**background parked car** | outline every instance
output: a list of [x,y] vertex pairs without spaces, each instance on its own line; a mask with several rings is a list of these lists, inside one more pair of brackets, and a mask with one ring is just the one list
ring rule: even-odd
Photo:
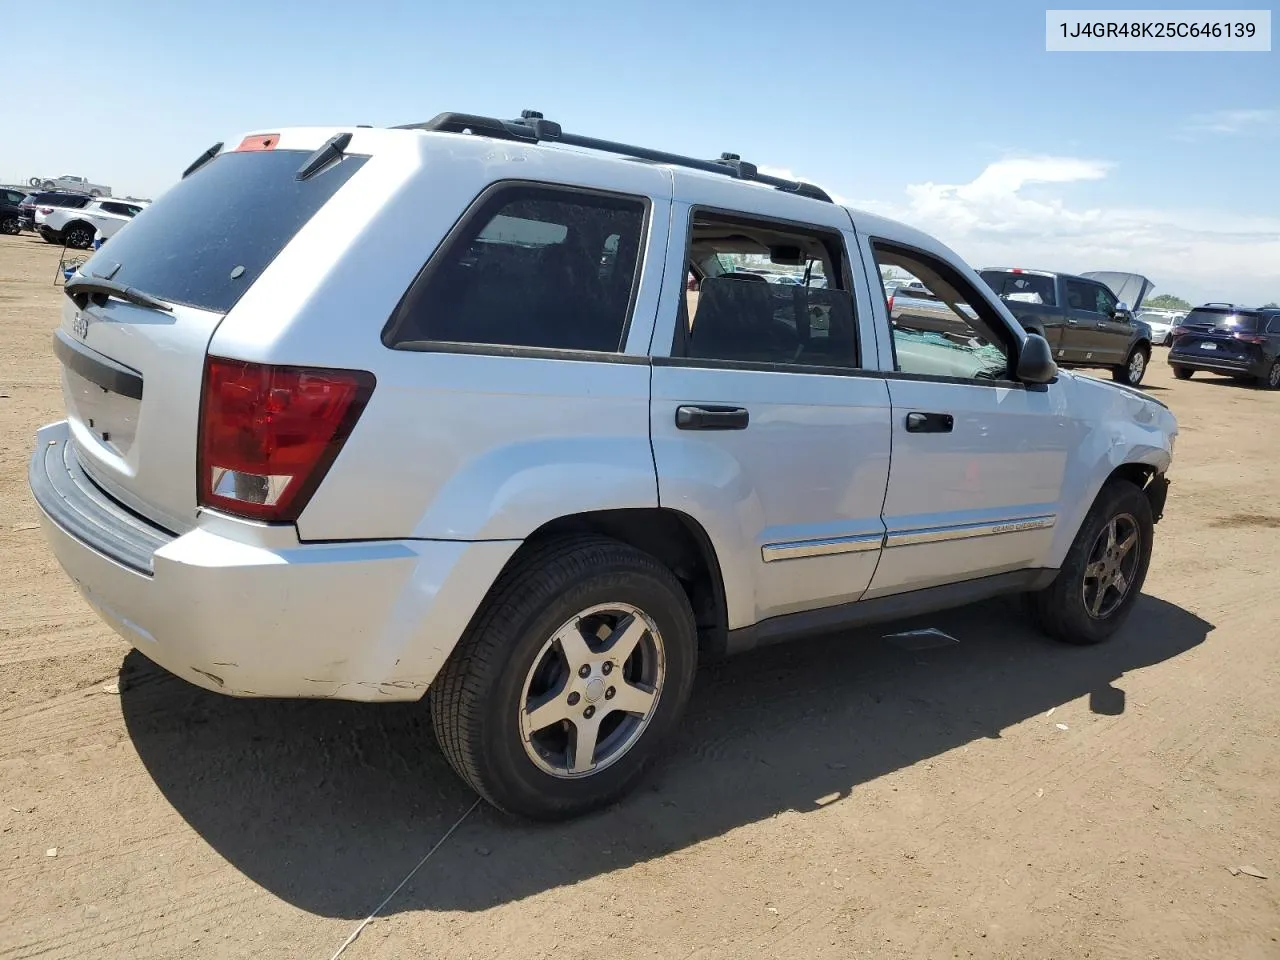
[[87,194],[62,191],[37,191],[29,194],[20,201],[20,229],[35,231],[37,210],[41,208],[52,208],[56,207],[75,208],[83,207],[93,199]]
[[145,204],[108,200],[92,200],[80,208],[52,207],[41,207],[37,209],[37,227],[42,238],[51,243],[64,243],[71,248],[86,249],[93,245],[94,238],[108,239],[145,208]]
[[1024,328],[1048,339],[1058,364],[1070,368],[1110,368],[1115,381],[1134,387],[1141,382],[1150,358],[1152,339],[1150,328],[1132,315],[1154,284],[1141,275],[1112,272],[1094,272],[1079,276],[1018,268],[989,268],[979,271],[982,278],[1006,304]]
[[1152,333],[1152,343],[1161,346],[1170,346],[1172,342],[1172,332],[1182,318],[1186,316],[1185,312],[1148,308],[1136,313],[1137,318],[1147,324]]
[[0,233],[4,234],[15,235],[20,232],[20,195],[17,201],[13,200],[15,193],[12,191],[5,190],[0,192]]
[[1194,308],[1174,331],[1174,341],[1170,351],[1169,362],[1177,379],[1189,379],[1197,370],[1225,374],[1240,380],[1252,380],[1265,389],[1280,389],[1280,309],[1239,307],[1224,303],[1211,303]]
[[44,190],[62,190],[82,192],[94,197],[111,197],[111,187],[92,183],[82,176],[64,175],[49,179],[34,177],[29,181],[31,186],[40,188]]

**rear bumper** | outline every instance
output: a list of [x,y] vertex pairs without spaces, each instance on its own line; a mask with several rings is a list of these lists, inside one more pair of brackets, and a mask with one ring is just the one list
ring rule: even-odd
[[41,511],[44,532],[59,562],[100,616],[141,653],[176,675],[212,691],[242,697],[321,697],[365,701],[416,700],[423,695],[518,542],[391,541],[302,544],[293,533],[207,514],[192,532],[177,537],[128,512],[104,494],[78,467],[65,420],[39,430],[28,481]]
[[1168,360],[1170,365],[1189,369],[1232,374],[1246,374],[1250,376],[1260,376],[1266,374],[1268,367],[1266,361],[1249,358],[1239,359],[1210,356],[1206,356],[1210,351],[1199,353],[1170,353]]

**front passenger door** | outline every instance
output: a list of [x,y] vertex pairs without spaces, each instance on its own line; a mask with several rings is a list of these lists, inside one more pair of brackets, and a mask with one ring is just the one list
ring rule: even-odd
[[1049,546],[1058,516],[1068,452],[1075,444],[1073,421],[1063,408],[1059,384],[1025,386],[1010,374],[1019,340],[993,307],[959,271],[938,256],[890,238],[868,237],[876,265],[910,272],[955,305],[956,319],[968,328],[965,336],[944,337],[899,327],[894,330],[894,370],[888,379],[892,405],[892,462],[883,511],[886,534],[885,548],[866,597],[871,598],[1024,570],[1038,565]]
[[1070,362],[1095,365],[1103,365],[1110,362],[1108,349],[1110,335],[1099,329],[1103,316],[1098,309],[1098,297],[1099,285],[1089,281],[1076,279],[1067,279],[1064,284],[1067,298],[1067,325],[1064,333],[1065,359]]
[[1129,316],[1117,315],[1116,310],[1119,301],[1112,292],[1102,284],[1094,283],[1096,308],[1099,316],[1098,325],[1098,346],[1105,363],[1118,365],[1125,361],[1129,345],[1134,333],[1134,328]]

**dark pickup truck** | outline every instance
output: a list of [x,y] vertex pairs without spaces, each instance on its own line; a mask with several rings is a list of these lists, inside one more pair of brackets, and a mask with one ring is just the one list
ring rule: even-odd
[[1115,381],[1135,387],[1143,379],[1152,351],[1151,329],[1134,315],[1154,284],[1140,275],[1114,272],[1096,272],[1074,275],[1016,268],[986,268],[979,271],[981,277],[1002,300],[1026,330],[1040,334],[1050,343],[1056,362],[1063,367],[1109,368]]

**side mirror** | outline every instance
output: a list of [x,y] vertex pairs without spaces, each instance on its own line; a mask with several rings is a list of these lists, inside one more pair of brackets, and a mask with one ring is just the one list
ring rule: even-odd
[[1058,368],[1053,358],[1051,349],[1047,341],[1040,335],[1030,332],[1023,341],[1016,368],[1016,375],[1019,381],[1026,383],[1046,384],[1050,382],[1057,376]]
[[1129,305],[1124,301],[1119,301],[1115,306],[1113,312],[1113,316],[1118,319],[1122,319],[1127,320],[1132,319],[1132,312]]

